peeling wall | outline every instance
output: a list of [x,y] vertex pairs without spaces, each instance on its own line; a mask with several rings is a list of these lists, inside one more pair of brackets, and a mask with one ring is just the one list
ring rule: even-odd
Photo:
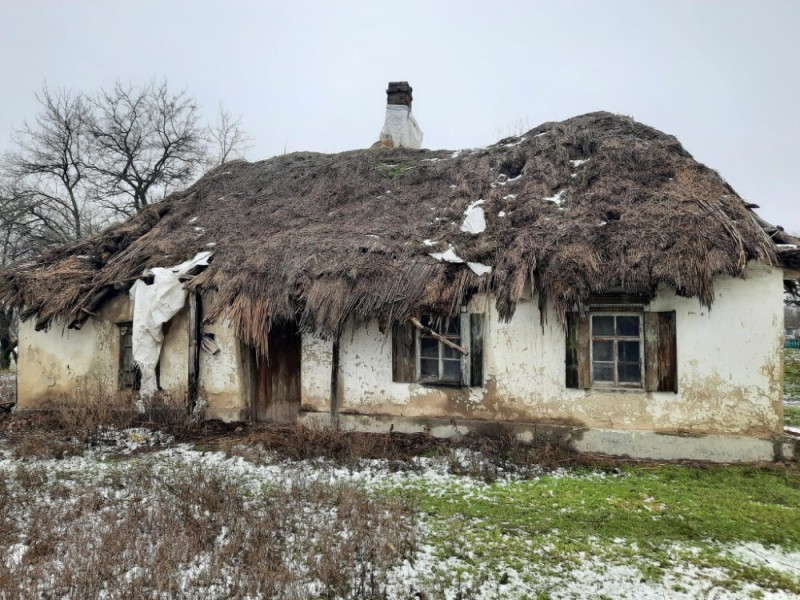
[[[671,433],[765,436],[782,434],[782,337],[783,333],[782,270],[751,264],[748,280],[721,278],[716,281],[716,301],[710,311],[696,300],[677,297],[673,291],[663,288],[645,311],[676,311],[678,392],[606,391],[565,389],[565,336],[551,309],[542,328],[536,298],[529,295],[519,303],[511,323],[500,323],[492,301],[484,297],[474,298],[468,310],[485,314],[484,388],[449,388],[392,382],[391,333],[381,333],[376,322],[348,326],[340,339],[339,393],[341,414],[470,420],[518,421],[603,429]],[[118,388],[119,332],[116,323],[131,320],[129,298],[120,295],[104,307],[99,319],[89,319],[81,331],[69,331],[57,322],[48,332],[34,332],[32,320],[20,325],[19,408],[37,407],[47,400],[89,394],[114,394]],[[240,421],[249,418],[247,394],[249,379],[241,347],[227,320],[201,329],[214,335],[220,351],[213,355],[200,349],[200,396],[208,402],[206,417]],[[332,343],[304,334],[302,341],[301,379],[301,412],[329,413]],[[162,352],[160,379],[164,391],[185,402],[188,385],[188,312],[185,308],[170,322]]]
[[[720,278],[715,282],[716,300],[710,311],[695,299],[678,298],[672,290],[662,289],[645,311],[676,311],[679,392],[668,392],[575,390],[565,388],[565,338],[553,311],[548,311],[543,331],[535,296],[521,301],[511,322],[501,324],[492,303],[478,297],[468,309],[485,313],[485,386],[481,388],[447,388],[392,382],[391,336],[380,332],[377,323],[348,327],[340,339],[340,413],[508,421],[513,420],[619,430],[647,430],[672,433],[766,436],[782,433],[782,272],[765,266],[751,265],[748,279]],[[303,343],[302,402],[304,410],[329,411],[331,343],[306,336]]]
[[[199,356],[199,395],[208,402],[205,418],[229,421],[248,420],[248,411],[246,387],[247,378],[244,372],[241,354],[241,346],[228,320],[224,319],[217,323],[201,327],[203,334],[213,334],[220,351],[213,355],[201,348]],[[206,298],[204,304],[211,305],[210,300]]]
[[[89,318],[80,330],[69,330],[63,321],[55,321],[48,331],[35,332],[33,319],[20,323],[19,337],[18,388],[18,409],[35,408],[54,400],[111,397],[117,394],[119,382],[120,340],[119,323],[130,322],[132,318],[131,303],[127,295],[121,293],[103,306],[98,318]],[[161,353],[159,382],[165,396],[177,403],[185,403],[188,386],[188,323],[187,310],[183,309],[165,328],[166,335]]]

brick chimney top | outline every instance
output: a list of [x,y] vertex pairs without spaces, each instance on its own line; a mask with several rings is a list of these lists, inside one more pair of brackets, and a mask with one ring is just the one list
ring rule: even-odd
[[386,112],[384,125],[379,135],[379,140],[371,147],[398,148],[408,148],[417,149],[421,148],[423,134],[411,112],[412,94],[412,89],[408,82],[403,81],[399,82],[388,82]]
[[412,87],[405,81],[400,82],[389,82],[387,92],[387,104],[392,105],[403,105],[411,108],[412,100]]

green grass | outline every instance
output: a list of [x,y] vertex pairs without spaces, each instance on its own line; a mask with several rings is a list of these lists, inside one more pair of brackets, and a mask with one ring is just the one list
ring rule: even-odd
[[784,420],[786,425],[794,427],[800,427],[800,407],[796,406],[784,406]]
[[800,349],[784,349],[784,387],[786,395],[795,396],[800,396]]
[[627,468],[618,475],[580,474],[482,486],[456,486],[446,489],[417,487],[410,492],[422,512],[426,514],[433,542],[443,562],[454,556],[474,580],[507,567],[543,575],[564,576],[564,570],[593,557],[612,564],[637,566],[645,580],[659,581],[665,571],[677,565],[722,569],[728,576],[716,584],[736,590],[744,583],[753,583],[765,588],[800,593],[800,581],[765,567],[750,567],[726,554],[725,547],[748,541],[795,551],[800,550],[800,474],[787,470],[768,470],[751,467],[701,467],[662,466]]

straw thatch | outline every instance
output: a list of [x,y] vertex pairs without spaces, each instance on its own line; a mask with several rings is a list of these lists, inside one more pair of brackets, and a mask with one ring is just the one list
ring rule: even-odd
[[[510,318],[528,280],[532,282],[541,302],[553,303],[560,316],[590,295],[608,292],[651,293],[662,283],[709,306],[714,299],[713,279],[721,274],[744,278],[748,260],[778,265],[774,235],[787,237],[783,231],[767,232],[747,205],[716,172],[695,161],[675,138],[626,117],[600,112],[542,125],[520,137],[508,138],[486,148],[456,152],[396,149],[363,150],[334,154],[295,153],[255,163],[233,162],[207,174],[192,187],[148,208],[145,212],[90,239],[56,249],[39,260],[0,271],[0,302],[26,307],[23,318],[36,317],[41,328],[60,315],[77,328],[110,295],[122,292],[149,267],[174,265],[204,250],[214,250],[212,265],[189,284],[193,289],[216,289],[210,318],[229,315],[242,340],[262,346],[272,321],[295,320],[302,330],[327,335],[338,333],[347,317],[376,318],[387,324],[426,311],[449,313],[477,290],[493,290],[501,318]],[[482,198],[488,228],[478,235],[460,231],[465,208]],[[477,277],[464,265],[439,262],[428,253],[445,251],[450,243],[461,258],[493,266],[491,274]]]

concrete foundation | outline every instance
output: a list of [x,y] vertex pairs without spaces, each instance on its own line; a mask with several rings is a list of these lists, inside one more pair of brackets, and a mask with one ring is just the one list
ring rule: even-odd
[[712,435],[668,435],[643,431],[624,431],[600,429],[585,429],[538,423],[502,422],[393,417],[341,414],[334,418],[328,413],[307,412],[299,414],[299,421],[310,426],[337,426],[343,430],[361,431],[375,433],[427,433],[436,437],[451,439],[470,433],[495,436],[511,432],[522,442],[535,444],[552,443],[565,444],[578,452],[654,460],[690,460],[727,463],[791,460],[797,456],[797,440],[787,437],[761,438]]

